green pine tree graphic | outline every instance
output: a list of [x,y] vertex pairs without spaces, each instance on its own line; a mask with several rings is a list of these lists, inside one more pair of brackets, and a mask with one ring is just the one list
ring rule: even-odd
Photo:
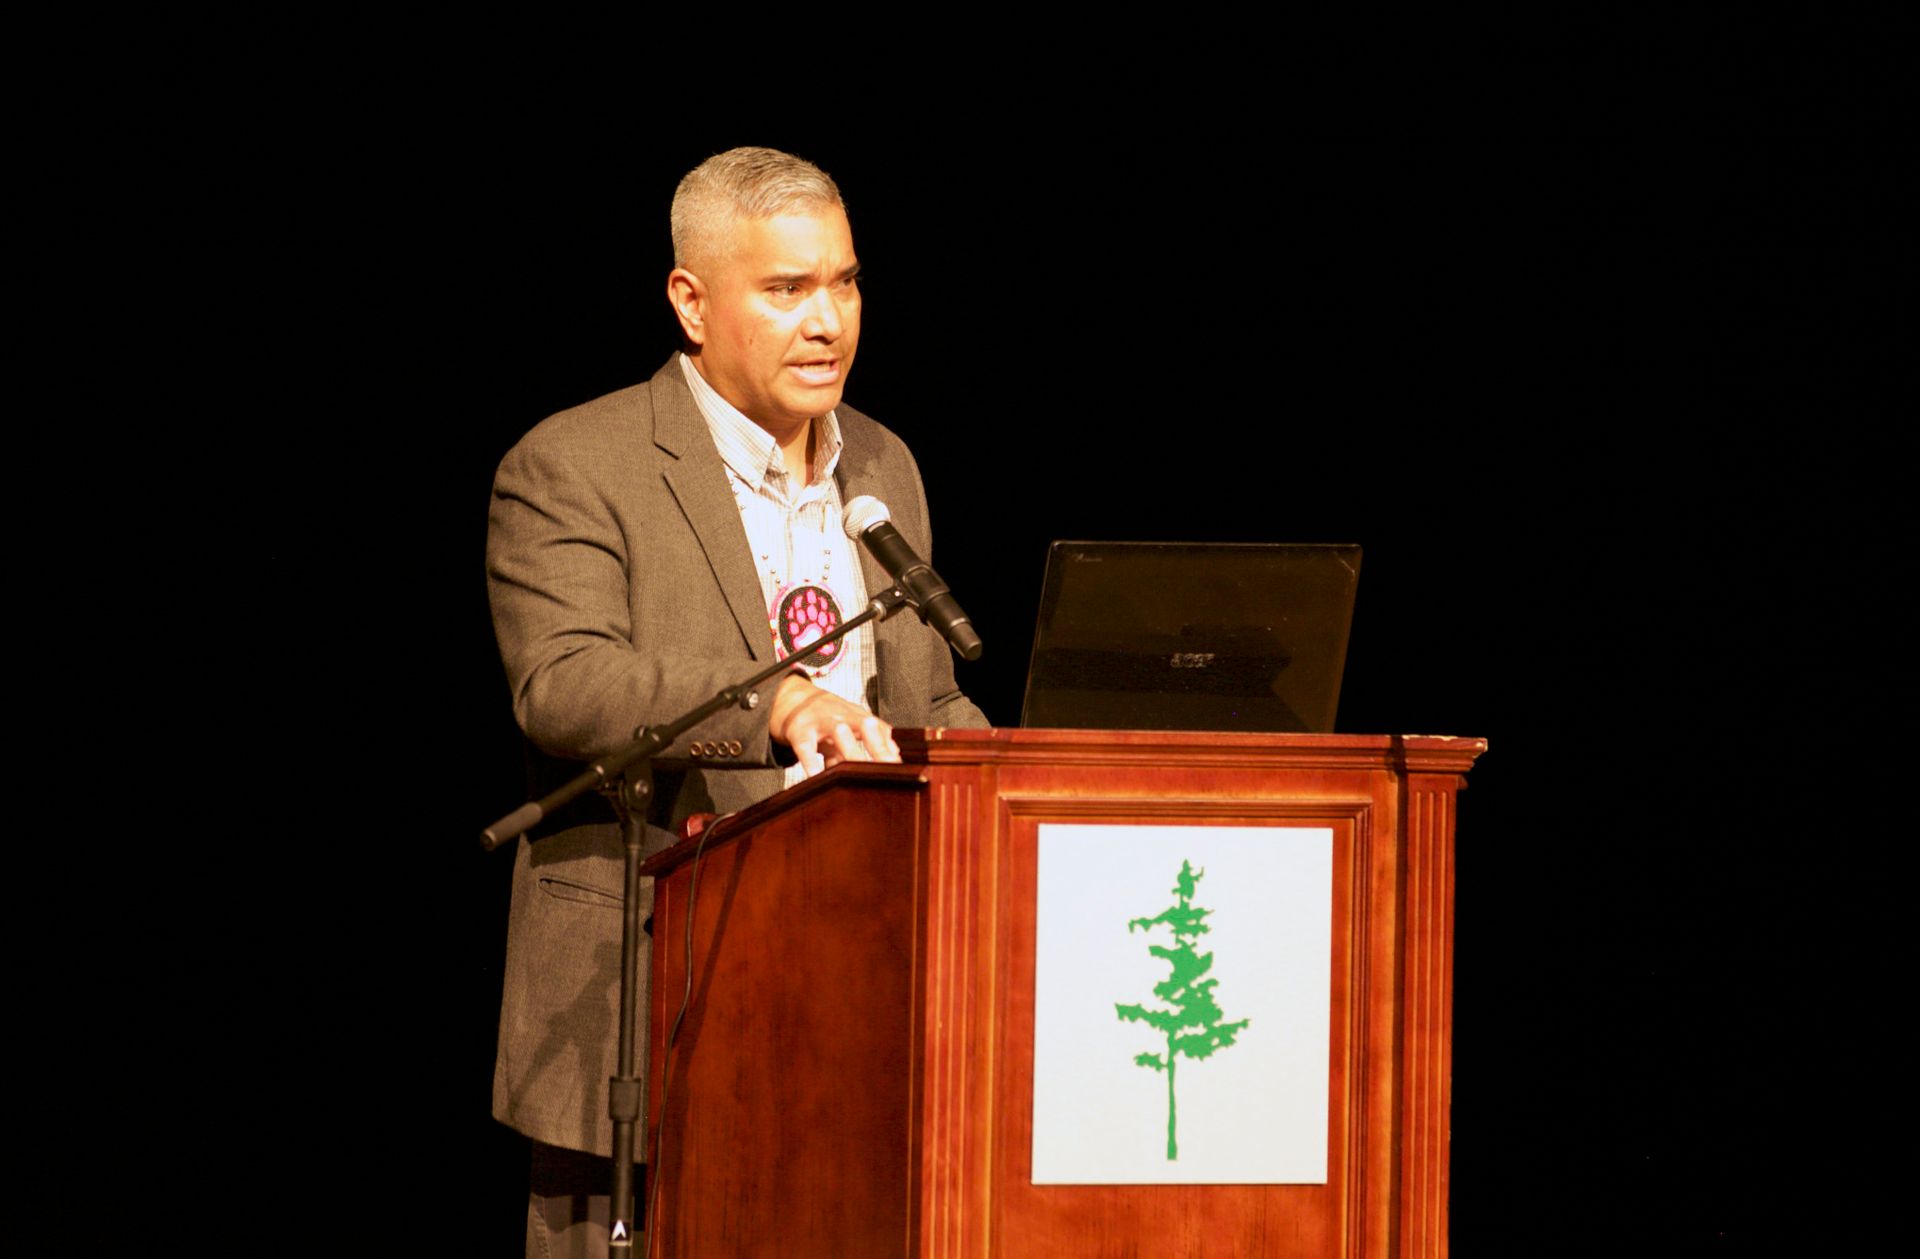
[[1203,920],[1213,911],[1191,905],[1195,888],[1204,871],[1195,872],[1185,859],[1173,890],[1179,901],[1155,917],[1130,920],[1129,933],[1165,925],[1172,931],[1175,947],[1149,945],[1149,953],[1169,963],[1170,977],[1155,986],[1154,993],[1169,1008],[1151,1009],[1139,1004],[1116,1004],[1117,1015],[1122,1021],[1146,1023],[1166,1035],[1167,1053],[1143,1053],[1135,1056],[1135,1064],[1166,1073],[1168,1095],[1167,1160],[1177,1160],[1175,1082],[1177,1057],[1204,1059],[1231,1045],[1249,1020],[1226,1023],[1212,992],[1218,980],[1204,977],[1211,969],[1213,954],[1196,952],[1193,942],[1210,930]]

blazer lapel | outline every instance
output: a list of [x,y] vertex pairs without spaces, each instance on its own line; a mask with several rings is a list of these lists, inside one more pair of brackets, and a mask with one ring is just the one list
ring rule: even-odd
[[[860,443],[857,428],[844,422],[841,429],[844,444],[836,473],[840,486],[843,505],[862,495],[871,495],[886,503],[888,488],[879,482],[871,450]],[[855,540],[854,544],[864,577],[869,598],[888,588],[893,580],[862,543]]]
[[707,427],[686,384],[676,355],[651,381],[656,445],[676,459],[665,469],[664,478],[699,541],[714,578],[721,589],[753,659],[770,659],[772,648],[767,612],[738,509],[729,487],[725,470]]
[[[912,704],[903,690],[904,676],[900,653],[906,642],[903,630],[915,614],[910,607],[897,609],[888,619],[872,627],[877,670],[876,713],[892,723]],[[844,505],[860,495],[871,495],[891,505],[890,495],[897,489],[882,477],[877,453],[864,426],[848,422],[843,409],[841,427],[843,446],[836,472]],[[894,580],[857,539],[855,543],[869,599],[888,589]]]

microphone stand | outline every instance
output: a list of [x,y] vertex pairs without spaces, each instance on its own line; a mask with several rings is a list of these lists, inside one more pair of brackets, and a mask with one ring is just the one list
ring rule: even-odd
[[642,931],[638,907],[645,809],[652,792],[652,761],[657,754],[690,729],[729,706],[756,709],[760,698],[756,688],[777,674],[795,669],[797,660],[873,621],[886,619],[909,601],[903,587],[896,585],[871,599],[865,611],[807,645],[807,651],[778,661],[715,695],[682,717],[642,732],[636,741],[590,765],[585,771],[540,799],[523,805],[482,831],[481,844],[489,852],[524,833],[544,817],[592,789],[605,794],[613,804],[621,828],[625,859],[621,985],[617,1070],[610,1080],[609,1113],[613,1123],[613,1180],[610,1211],[610,1254],[631,1256],[634,1227],[633,1152],[644,1082],[636,1077],[633,1027],[637,1010],[637,950]]

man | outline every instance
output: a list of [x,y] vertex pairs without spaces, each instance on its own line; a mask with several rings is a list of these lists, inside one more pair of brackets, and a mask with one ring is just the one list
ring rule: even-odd
[[[737,149],[708,160],[682,180],[671,210],[675,263],[666,287],[685,345],[650,381],[546,419],[505,456],[495,483],[487,553],[492,609],[518,721],[554,780],[633,740],[637,728],[675,718],[777,657],[796,667],[763,688],[757,708],[725,710],[678,741],[659,763],[646,852],[658,851],[689,813],[734,811],[842,760],[899,760],[893,725],[987,725],[955,684],[947,644],[909,614],[866,627],[829,649],[808,650],[810,642],[860,609],[889,579],[841,529],[842,504],[863,493],[880,498],[919,555],[931,554],[925,502],[916,465],[898,437],[840,402],[861,332],[858,264],[838,187],[811,163],[769,149]],[[517,853],[493,1107],[496,1117],[535,1140],[528,1254],[590,1253],[605,1246],[604,1196],[611,1136],[605,1085],[616,1063],[622,852],[609,808],[591,799],[557,817]]]

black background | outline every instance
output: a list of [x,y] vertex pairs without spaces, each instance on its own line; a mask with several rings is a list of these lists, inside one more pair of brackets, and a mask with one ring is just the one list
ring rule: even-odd
[[[907,438],[924,470],[943,571],[988,643],[960,680],[996,723],[1015,724],[1046,546],[1056,538],[1354,541],[1366,548],[1339,728],[1487,737],[1462,801],[1458,862],[1452,1172],[1454,1254],[1749,1254],[1860,1214],[1875,1181],[1857,1149],[1901,1056],[1887,1030],[1898,777],[1889,750],[1913,677],[1903,623],[1910,406],[1889,383],[1910,350],[1913,253],[1900,158],[1861,126],[1884,102],[1857,91],[1817,118],[1741,76],[1708,76],[1681,100],[1651,104],[1612,80],[1560,92],[1551,66],[1454,97],[1398,96],[1384,117],[1299,116],[1253,96],[1174,109],[1106,98],[978,117],[916,115],[911,95],[864,97],[851,119],[768,109],[739,124],[686,121],[649,102],[530,126],[500,103],[312,127],[268,157],[198,133],[215,187],[159,216],[155,236],[218,242],[218,285],[194,285],[190,259],[157,265],[232,336],[199,354],[232,373],[238,504],[196,523],[217,572],[244,573],[228,653],[243,665],[237,720],[202,767],[259,783],[258,828],[208,841],[274,893],[194,923],[177,956],[226,1048],[199,1064],[231,1140],[233,1184],[293,1190],[315,1227],[432,1240],[475,1255],[519,1253],[525,1147],[487,1117],[510,855],[479,852],[477,830],[521,801],[520,753],[488,621],[481,557],[492,468],[543,415],[648,377],[678,344],[664,298],[667,204],[680,173],[733,143],[772,144],[817,160],[842,184],[864,268],[863,342],[846,398]],[[311,735],[290,765],[273,738],[290,723]]]

